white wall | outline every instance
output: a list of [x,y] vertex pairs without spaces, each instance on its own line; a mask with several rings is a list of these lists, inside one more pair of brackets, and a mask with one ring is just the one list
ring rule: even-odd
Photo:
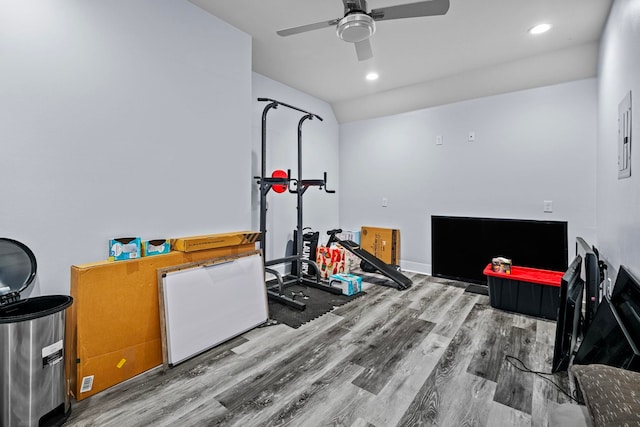
[[[321,233],[320,237],[321,241],[326,241],[326,230],[338,227],[339,180],[338,149],[339,134],[337,121],[329,104],[256,73],[253,73],[253,127],[252,176],[260,176],[261,170],[262,112],[269,102],[258,102],[257,98],[271,98],[320,116],[323,120],[305,120],[302,125],[302,179],[322,179],[325,171],[328,175],[328,188],[338,190],[335,194],[326,193],[315,187],[309,187],[303,195],[303,225]],[[269,110],[266,117],[266,170],[269,177],[274,170],[280,169],[286,171],[291,168],[293,178],[298,178],[298,122],[306,114],[281,106]],[[287,243],[292,239],[293,231],[297,225],[297,199],[295,194],[270,191],[267,195],[268,212],[267,217],[266,260],[271,260],[287,256]],[[258,185],[254,183],[252,194],[252,229],[259,230],[260,193]],[[288,265],[280,265],[275,268],[288,270]]]
[[[402,229],[402,267],[430,273],[430,216],[436,214],[568,220],[570,249],[577,234],[596,243],[612,264],[625,263],[638,269],[638,194],[634,176],[623,182],[614,178],[617,104],[626,90],[638,88],[638,55],[633,42],[638,37],[638,4],[629,0],[616,1],[602,42],[598,91],[592,79],[436,107],[388,117],[338,125],[330,105],[251,71],[251,38],[189,3],[151,0],[96,2],[72,0],[54,6],[46,1],[19,2],[0,0],[0,235],[22,241],[35,251],[39,264],[38,286],[42,293],[68,293],[70,265],[105,259],[108,238],[128,235],[155,238],[260,228],[258,187],[252,177],[260,174],[261,103],[256,97],[271,97],[320,115],[325,121],[306,121],[303,127],[303,178],[319,178],[327,170],[333,195],[309,188],[304,197],[304,225],[323,232],[330,228],[357,229],[364,224]],[[297,177],[297,123],[301,114],[282,108],[269,111],[267,171],[290,168]],[[269,193],[267,258],[283,257],[296,224],[295,195]],[[596,147],[598,134],[598,236],[595,232]],[[542,200],[554,200],[554,213],[542,213]],[[467,131],[476,131],[477,143],[466,143]],[[596,116],[596,95],[600,96],[599,122]],[[435,146],[436,135],[443,135],[444,145]],[[380,207],[382,197],[389,198],[389,207]]]
[[[344,124],[340,128],[340,169],[341,181],[340,204],[340,223],[343,228],[357,230],[363,225],[397,228],[401,229],[401,264],[404,269],[431,273],[430,215],[449,215],[568,221],[569,256],[573,257],[575,237],[580,235],[591,242],[595,237],[595,186],[597,98],[595,78],[573,82],[478,99],[381,118]],[[543,200],[553,201],[553,213],[543,213]],[[475,132],[477,142],[467,142],[468,131]],[[443,135],[443,146],[436,145],[436,135]],[[388,198],[388,207],[381,207],[382,197]]]
[[108,238],[135,235],[148,239],[251,229],[251,126],[251,38],[189,3],[166,0],[112,0],[104,2],[69,0],[62,2],[1,0],[0,5],[0,221],[0,236],[14,238],[32,248],[39,263],[38,284],[40,293],[69,293],[69,266],[108,258]]
[[[615,0],[601,42],[599,65],[599,78],[598,83],[599,105],[597,164],[597,200],[598,246],[609,265],[609,276],[613,281],[620,264],[627,266],[640,277],[640,125],[640,108],[637,101],[640,97],[640,50],[637,45],[640,38],[640,3],[636,0]],[[632,91],[632,145],[631,178],[618,180],[617,159],[618,105],[628,91]]]

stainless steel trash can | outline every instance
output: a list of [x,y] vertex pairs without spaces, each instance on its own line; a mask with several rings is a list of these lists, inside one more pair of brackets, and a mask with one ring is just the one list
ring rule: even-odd
[[0,426],[6,427],[29,426],[59,426],[69,417],[71,408],[67,388],[65,384],[64,342],[65,334],[65,310],[74,302],[70,296],[51,295],[20,299],[20,293],[24,291],[35,278],[36,262],[33,253],[24,245],[14,240],[0,238]]

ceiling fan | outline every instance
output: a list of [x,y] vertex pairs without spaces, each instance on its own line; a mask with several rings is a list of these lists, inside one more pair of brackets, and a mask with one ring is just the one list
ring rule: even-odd
[[367,13],[367,0],[342,0],[344,5],[344,17],[285,29],[276,32],[281,36],[288,36],[318,29],[335,26],[337,35],[341,39],[355,45],[358,60],[362,61],[374,57],[369,39],[376,31],[375,22],[387,20],[427,16],[445,15],[449,8],[449,0],[429,0],[374,9]]

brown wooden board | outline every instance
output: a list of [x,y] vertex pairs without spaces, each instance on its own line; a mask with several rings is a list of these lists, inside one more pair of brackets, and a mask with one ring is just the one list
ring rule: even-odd
[[240,232],[216,234],[193,236],[171,239],[172,250],[188,252],[239,245],[254,244],[258,241],[261,233],[252,231],[242,231]]
[[535,341],[535,330],[529,330],[513,327],[510,332],[508,346],[508,355],[518,358],[525,365],[523,366],[519,362],[514,360],[515,365],[504,359],[497,381],[497,386],[494,397],[494,401],[519,410],[530,415],[532,411],[532,394],[534,377],[531,373],[521,371],[518,367],[532,366],[532,359],[531,354],[535,349],[534,345]]

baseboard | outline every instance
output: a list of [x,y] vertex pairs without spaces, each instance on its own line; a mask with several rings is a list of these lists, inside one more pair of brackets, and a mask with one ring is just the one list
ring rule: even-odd
[[402,271],[417,273],[428,275],[431,275],[432,267],[430,264],[419,263],[407,261],[403,261],[401,260],[400,264]]

